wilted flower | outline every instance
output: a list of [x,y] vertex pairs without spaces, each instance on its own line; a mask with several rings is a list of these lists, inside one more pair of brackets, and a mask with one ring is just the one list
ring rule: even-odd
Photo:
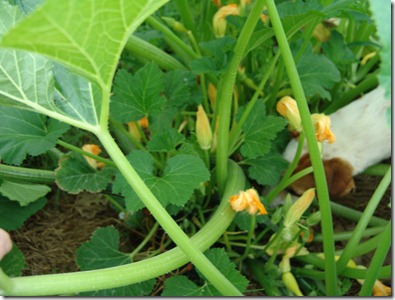
[[315,131],[317,141],[320,142],[328,141],[329,143],[333,143],[336,139],[335,135],[334,134],[330,129],[331,123],[330,117],[325,115],[326,114],[312,114],[311,117]]
[[323,23],[318,23],[314,29],[313,34],[313,35],[317,40],[321,42],[325,42],[329,40],[330,36],[330,31],[328,28],[327,29]]
[[0,228],[0,260],[8,253],[11,251],[12,247],[12,243],[9,233],[4,230]]
[[277,102],[276,108],[280,115],[281,115],[287,119],[292,128],[296,130],[297,132],[301,132],[303,129],[301,123],[301,119],[298,107],[296,102],[293,98],[289,96],[285,96],[280,99],[281,100]]
[[389,287],[383,284],[380,280],[376,280],[373,289],[373,296],[391,296],[392,294],[392,292],[391,287]]
[[206,150],[210,149],[213,137],[211,128],[209,120],[206,113],[203,108],[200,104],[198,107],[196,123],[196,131],[197,139],[201,149]]
[[256,190],[251,188],[245,191],[240,191],[239,194],[230,197],[230,202],[232,209],[238,212],[243,210],[247,210],[251,216],[259,211],[259,215],[263,214],[267,214],[267,212],[265,208],[261,202],[257,193]]
[[227,16],[232,15],[239,15],[240,11],[240,10],[237,4],[229,4],[221,7],[215,14],[213,18],[213,23],[214,33],[216,37],[223,37],[225,34],[227,24],[226,19]]
[[215,6],[216,5],[218,8],[222,6],[221,1],[222,0],[212,0]]
[[300,220],[300,219],[303,214],[311,204],[315,196],[315,188],[311,188],[311,189],[306,190],[302,195],[288,210],[285,217],[284,222],[284,228],[288,228],[295,224],[296,222]]
[[[97,145],[93,144],[85,144],[82,148],[83,151],[90,153],[94,155],[98,155],[102,152],[101,148]],[[94,159],[90,157],[84,156],[84,157],[89,164],[92,168],[96,169],[104,167],[105,164],[103,162],[99,162]]]

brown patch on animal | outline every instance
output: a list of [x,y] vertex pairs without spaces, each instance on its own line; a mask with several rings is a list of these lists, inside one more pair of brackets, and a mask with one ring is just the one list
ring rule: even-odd
[[[355,188],[355,184],[352,175],[352,166],[346,161],[340,158],[331,158],[333,159],[323,161],[325,172],[329,193],[331,197],[339,197],[344,196],[351,192]],[[311,173],[297,180],[290,186],[296,194],[300,195],[307,189],[315,187],[315,181],[312,173]],[[311,161],[309,155],[305,153],[301,158],[298,165],[293,173],[295,174],[304,169],[311,166]]]

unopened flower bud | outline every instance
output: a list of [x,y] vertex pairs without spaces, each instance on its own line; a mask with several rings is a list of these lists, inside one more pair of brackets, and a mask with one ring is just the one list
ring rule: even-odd
[[282,280],[287,289],[297,296],[303,296],[302,292],[301,292],[297,282],[295,278],[291,272],[286,272],[282,274]]
[[317,212],[310,214],[308,218],[306,220],[306,226],[311,227],[309,226],[313,226],[317,224],[321,221],[321,213],[322,212],[318,211]]
[[330,30],[326,28],[324,24],[323,23],[318,23],[314,29],[313,34],[313,35],[318,41],[322,42],[326,42],[329,40],[330,36]]
[[128,131],[131,136],[136,140],[139,142],[140,142],[142,137],[140,133],[140,131],[138,127],[139,126],[136,121],[130,121],[132,122],[128,122]]
[[188,31],[183,24],[177,21],[173,18],[167,17],[162,17],[163,20],[171,27],[176,31],[183,33],[187,33]]
[[211,129],[209,120],[206,113],[203,108],[201,104],[198,107],[196,123],[196,131],[197,139],[201,149],[206,150],[210,149],[212,141],[212,131]]
[[216,87],[211,83],[209,83],[208,88],[208,96],[210,101],[211,107],[214,111],[216,103],[217,91]]
[[277,103],[276,108],[280,115],[281,115],[287,119],[292,128],[296,130],[297,132],[301,132],[302,130],[301,119],[299,111],[297,104],[295,100],[289,96],[286,96],[281,98],[279,102]]
[[298,221],[299,221],[303,214],[311,204],[314,199],[315,195],[315,188],[311,188],[311,189],[306,190],[302,195],[289,209],[285,217],[284,224],[285,228],[290,227]]

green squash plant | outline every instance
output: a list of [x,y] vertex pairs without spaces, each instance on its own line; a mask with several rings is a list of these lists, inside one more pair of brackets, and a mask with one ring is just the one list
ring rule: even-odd
[[[151,294],[157,277],[171,272],[190,262],[196,267],[196,282],[186,275],[174,275],[165,280],[162,296],[240,296],[246,293],[249,279],[259,283],[265,295],[316,295],[339,296],[348,291],[351,278],[361,280],[361,295],[370,295],[377,279],[390,278],[391,266],[381,266],[390,247],[391,223],[372,215],[390,182],[390,168],[385,167],[384,178],[363,213],[352,210],[346,217],[358,221],[354,231],[345,235],[350,240],[342,251],[335,251],[335,240],[340,233],[333,233],[332,212],[340,214],[347,209],[330,201],[324,170],[310,114],[323,108],[329,112],[347,104],[379,83],[389,88],[390,76],[387,67],[389,53],[385,12],[390,10],[380,1],[318,0],[306,1],[280,1],[268,0],[234,1],[139,0],[127,1],[83,0],[55,1],[0,0],[0,228],[10,231],[20,228],[26,219],[44,207],[51,188],[75,194],[85,191],[104,195],[126,226],[137,227],[147,209],[156,222],[140,245],[130,254],[119,251],[120,233],[113,227],[98,228],[77,251],[78,272],[45,275],[21,276],[24,258],[16,244],[0,263],[0,295],[15,296],[62,295],[141,296]],[[300,144],[307,140],[312,163],[311,168],[292,176],[300,155],[290,164],[282,158],[281,153],[289,139],[286,120],[275,111],[277,99],[290,94],[297,100],[303,127]],[[276,196],[292,182],[308,172],[313,172],[317,187],[318,211],[312,214],[308,208],[313,199],[296,215],[289,199],[279,206],[269,206]],[[252,186],[257,189],[268,214],[257,215],[234,211],[228,201]],[[169,238],[167,244],[175,246],[170,250],[152,255],[142,250],[160,226]],[[322,256],[307,252],[307,240],[298,236],[320,221],[322,234],[317,235],[314,242],[322,241]],[[347,265],[351,258],[376,249],[371,265],[366,270]],[[29,165],[29,157],[38,156],[47,161],[48,168]],[[75,135],[101,147],[91,152]],[[374,51],[380,53],[361,65],[359,59]],[[223,16],[216,14],[223,7],[231,8],[233,13]],[[317,28],[329,35],[324,39]]]

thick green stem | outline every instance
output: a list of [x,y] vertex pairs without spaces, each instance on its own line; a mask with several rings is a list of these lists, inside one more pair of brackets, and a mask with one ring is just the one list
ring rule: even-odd
[[152,16],[148,18],[147,18],[146,22],[154,28],[160,31],[164,34],[164,36],[168,38],[173,42],[191,59],[196,59],[200,57],[197,53],[196,53],[187,45],[176,35],[166,26],[156,19],[156,18]]
[[365,230],[368,225],[370,219],[374,213],[379,203],[391,182],[391,169],[389,169],[372,196],[359,221],[356,227],[352,236],[343,251],[337,263],[338,274],[342,274],[342,272],[347,264],[349,260],[353,255],[354,250],[356,249],[361,238]]
[[266,4],[275,34],[281,50],[283,59],[290,81],[291,86],[300,111],[303,127],[306,137],[311,160],[314,171],[314,176],[317,188],[317,192],[322,220],[321,225],[324,238],[323,242],[325,257],[326,290],[327,296],[334,296],[338,294],[337,286],[336,267],[334,255],[335,251],[333,240],[333,225],[329,197],[327,184],[323,165],[320,153],[315,136],[315,133],[311,119],[309,110],[304,92],[291,50],[275,5],[274,0],[266,0]]
[[186,69],[185,66],[176,59],[159,48],[139,38],[134,35],[131,35],[128,40],[125,46],[125,49],[132,54],[137,58],[144,58],[145,60],[152,61],[158,64],[162,68],[166,70],[174,70],[179,69],[183,70]]
[[236,295],[241,295],[237,288],[217,269],[180,228],[150,190],[127,160],[117,145],[108,131],[103,131],[98,134],[98,137],[118,168],[137,195],[158,222],[174,242],[181,248],[191,261],[202,273],[222,294],[227,296]]
[[0,178],[7,180],[19,182],[24,182],[44,184],[49,184],[53,183],[55,179],[55,175],[54,171],[26,168],[22,167],[10,166],[4,164],[0,164]]
[[[11,278],[12,286],[12,290],[5,294],[9,296],[34,296],[55,295],[105,289],[118,287],[140,282],[163,275],[187,263],[189,259],[179,247],[176,248],[154,257],[130,264],[104,269],[80,272]],[[237,193],[245,188],[245,180],[243,172],[239,166],[233,161],[229,161],[229,175],[225,191],[220,204],[218,208],[212,217],[202,229],[191,238],[192,242],[196,245],[199,250],[204,251],[212,245],[223,233],[233,220],[235,213],[229,206],[229,197]]]
[[218,140],[216,154],[216,174],[219,192],[222,193],[226,182],[227,174],[227,166],[229,143],[229,133],[231,114],[233,87],[235,83],[238,68],[242,59],[253,31],[260,17],[264,4],[264,0],[257,0],[243,27],[234,49],[234,53],[231,61],[228,66],[218,93],[219,93],[218,105],[218,114],[219,118],[218,131]]

